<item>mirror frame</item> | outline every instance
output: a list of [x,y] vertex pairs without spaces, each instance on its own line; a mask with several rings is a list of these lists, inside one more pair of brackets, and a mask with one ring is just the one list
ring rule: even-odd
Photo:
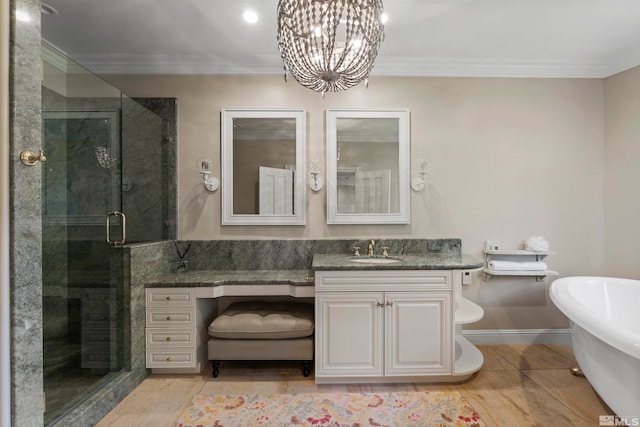
[[[221,166],[222,180],[221,184],[222,200],[222,225],[306,225],[306,111],[302,109],[221,109]],[[295,162],[296,172],[294,178],[294,215],[288,215],[233,214],[233,122],[234,118],[282,118],[295,119],[296,124],[295,137]]]
[[[327,160],[327,224],[410,224],[410,115],[408,109],[382,109],[378,110],[346,109],[327,109],[326,114]],[[341,118],[397,118],[399,122],[398,148],[399,152],[399,213],[339,213],[337,204],[337,120]]]

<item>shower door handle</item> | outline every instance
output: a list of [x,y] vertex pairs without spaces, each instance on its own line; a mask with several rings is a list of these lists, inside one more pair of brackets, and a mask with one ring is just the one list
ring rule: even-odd
[[[126,240],[126,215],[123,213],[118,211],[114,211],[106,214],[106,242],[113,246],[123,245]],[[118,240],[112,241],[110,239],[110,218],[113,217],[121,217],[121,227],[122,231],[121,235],[121,239],[119,242]]]

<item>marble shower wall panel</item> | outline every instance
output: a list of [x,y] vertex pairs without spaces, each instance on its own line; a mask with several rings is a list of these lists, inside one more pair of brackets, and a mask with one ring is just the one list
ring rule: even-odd
[[[20,161],[20,152],[24,150],[37,151],[41,146],[40,47],[40,0],[12,0],[10,4],[11,10],[9,86],[10,84],[10,131],[11,231],[12,235],[11,244],[11,343],[12,425],[16,427],[38,426],[43,424],[43,408],[42,297],[42,261],[41,202],[40,187],[42,166],[26,167]],[[31,18],[28,22],[16,19],[17,9]]]
[[[177,98],[133,98],[134,101],[156,115],[161,119],[161,142],[152,141],[159,154],[159,166],[162,171],[155,171],[154,175],[161,179],[162,197],[166,198],[165,202],[156,207],[159,211],[159,218],[162,223],[162,239],[172,239],[176,237],[177,211],[177,122],[178,107]],[[148,151],[148,147],[141,147],[141,155]],[[152,240],[158,240],[157,236]]]
[[[122,152],[122,210],[127,216],[127,237],[130,242],[141,242],[172,238],[175,234],[176,205],[175,201],[176,189],[175,169],[176,135],[176,99],[134,99],[123,97],[122,112],[122,135],[123,139]],[[173,203],[166,202],[173,199]]]
[[[158,276],[174,271],[174,264],[172,260],[174,247],[171,241],[158,242],[133,245],[124,249],[125,253],[124,262],[124,290],[130,294],[125,296],[125,304],[127,315],[125,319],[125,344],[130,346],[130,366],[132,374],[138,377],[146,373],[145,346],[145,327],[146,323],[145,312],[146,303],[145,298],[145,283]],[[126,333],[130,333],[129,339],[126,338]]]

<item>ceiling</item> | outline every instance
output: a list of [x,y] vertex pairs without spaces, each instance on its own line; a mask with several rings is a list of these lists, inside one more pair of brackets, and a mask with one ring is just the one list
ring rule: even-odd
[[[384,0],[385,12],[390,16],[385,28],[385,34],[372,75],[417,76],[572,77],[605,77],[640,64],[640,0]],[[276,0],[44,0],[60,14],[42,17],[43,38],[95,73],[239,74],[283,74],[283,69],[276,41]],[[260,21],[252,25],[243,21],[242,14],[248,7],[257,12]]]

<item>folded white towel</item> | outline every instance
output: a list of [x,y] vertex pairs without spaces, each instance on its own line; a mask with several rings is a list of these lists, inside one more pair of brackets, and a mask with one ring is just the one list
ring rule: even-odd
[[527,250],[537,252],[547,252],[549,249],[549,244],[544,237],[540,236],[533,236],[526,239],[524,243],[524,249]]
[[487,262],[487,266],[490,270],[499,271],[542,271],[547,270],[547,264],[541,261],[522,262],[499,260],[492,260]]

